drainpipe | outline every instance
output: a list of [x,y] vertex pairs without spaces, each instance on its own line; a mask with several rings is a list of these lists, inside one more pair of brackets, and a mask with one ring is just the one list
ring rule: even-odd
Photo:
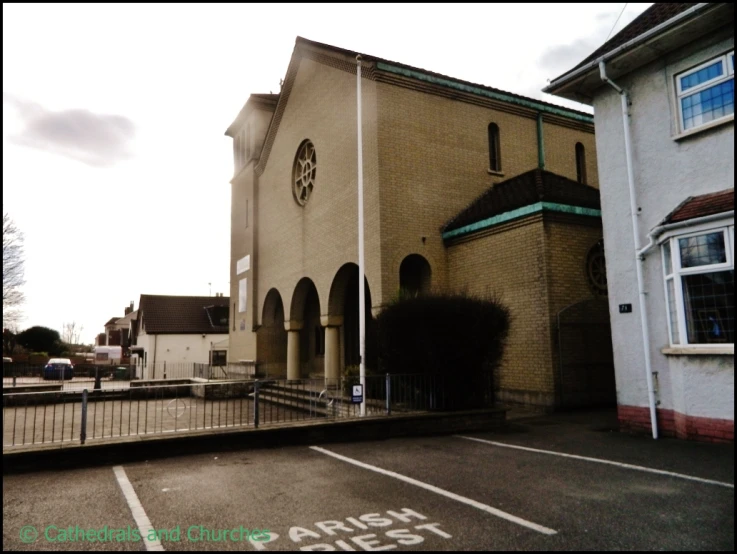
[[658,432],[656,412],[656,404],[651,365],[651,358],[648,320],[646,306],[646,292],[644,288],[643,271],[644,255],[641,255],[641,247],[638,229],[638,211],[635,193],[629,107],[629,96],[627,92],[608,78],[606,72],[605,62],[601,59],[599,66],[601,80],[615,89],[620,96],[623,122],[626,164],[629,193],[634,244],[636,274],[640,304],[640,310],[642,330],[642,337],[645,359],[645,372],[653,440],[658,438]]
[[545,169],[545,162],[543,129],[543,116],[542,112],[538,112],[537,117],[537,128],[538,150],[538,169]]

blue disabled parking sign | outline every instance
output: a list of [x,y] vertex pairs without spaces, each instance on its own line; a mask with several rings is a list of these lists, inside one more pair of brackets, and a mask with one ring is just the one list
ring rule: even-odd
[[359,384],[352,386],[352,395],[351,399],[352,403],[363,403],[363,385]]

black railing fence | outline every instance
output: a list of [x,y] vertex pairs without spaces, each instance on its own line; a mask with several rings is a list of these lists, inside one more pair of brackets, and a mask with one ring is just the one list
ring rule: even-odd
[[[247,379],[169,384],[146,381],[132,381],[127,388],[115,388],[115,380],[98,389],[13,392],[3,394],[3,448],[50,443],[78,443],[140,435],[151,435],[236,427],[242,428],[292,424],[296,422],[441,411],[493,406],[493,394],[490,378],[471,384],[475,388],[459,387],[451,376],[409,374],[405,375],[369,375],[361,388],[360,378],[286,380],[282,379]],[[361,400],[364,404],[364,414],[361,413]]]

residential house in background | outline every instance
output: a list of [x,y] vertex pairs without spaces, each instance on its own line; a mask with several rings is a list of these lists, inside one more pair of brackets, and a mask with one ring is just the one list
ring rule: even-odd
[[140,298],[134,329],[133,344],[131,348],[137,367],[137,375],[144,379],[163,379],[168,364],[170,378],[173,368],[186,364],[191,377],[191,363],[209,364],[211,359],[223,366],[227,361],[227,343],[222,342],[228,338],[229,298],[221,295],[211,296],[184,296],[150,295],[143,294]]
[[544,91],[592,105],[595,110],[596,138],[615,363],[619,421],[624,428],[646,429],[661,435],[721,441],[734,438],[734,4],[655,4],[578,65],[552,82]]
[[95,346],[121,346],[123,349],[124,357],[127,357],[127,353],[130,345],[131,327],[131,321],[135,320],[137,315],[134,309],[134,304],[132,301],[129,306],[125,308],[123,317],[114,317],[107,321],[104,327],[105,331],[97,336]]
[[[593,117],[589,114],[363,54],[361,64],[365,233],[366,326],[370,331],[375,315],[403,289],[413,292],[463,290],[476,294],[495,294],[511,309],[513,321],[504,359],[497,376],[496,391],[500,400],[552,407],[568,402],[615,401],[606,293]],[[257,361],[262,372],[291,379],[314,377],[336,378],[359,361],[357,181],[357,52],[298,38],[279,94],[252,94],[225,134],[233,138],[234,174],[231,184],[231,297],[229,357]],[[586,351],[561,338],[558,323],[562,318],[570,331],[576,325],[592,332]]]

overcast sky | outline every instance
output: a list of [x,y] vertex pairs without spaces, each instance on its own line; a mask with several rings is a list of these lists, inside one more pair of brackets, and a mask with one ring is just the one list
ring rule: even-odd
[[[585,107],[539,93],[546,83],[582,60],[607,38],[625,4],[551,4],[295,5],[215,4],[57,5],[3,4],[3,206],[25,236],[26,301],[19,330],[38,324],[62,331],[63,323],[74,321],[85,328],[81,339],[90,344],[109,318],[123,315],[124,307],[144,294],[203,295],[229,292],[230,180],[233,168],[231,140],[223,134],[251,93],[279,92],[297,36],[588,111]],[[627,5],[613,35],[650,4]]]

